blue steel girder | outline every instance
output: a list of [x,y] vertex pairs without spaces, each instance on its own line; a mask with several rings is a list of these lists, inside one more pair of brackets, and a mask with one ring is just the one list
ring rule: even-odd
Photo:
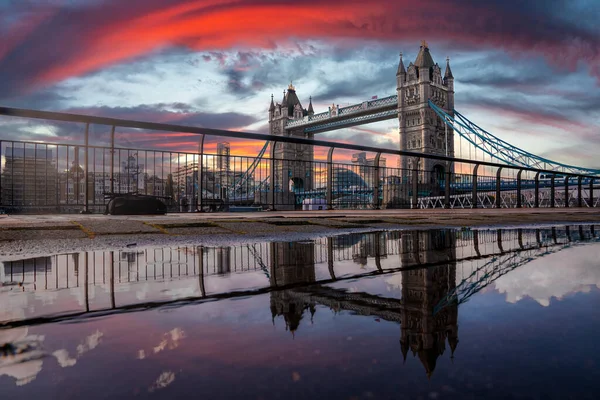
[[343,107],[317,114],[310,115],[298,120],[289,120],[286,126],[287,131],[301,128],[308,133],[318,133],[358,125],[396,118],[397,116],[397,94],[383,98],[367,101],[345,107]]
[[472,122],[459,112],[454,109],[454,117],[448,114],[429,100],[429,105],[434,111],[445,123],[448,127],[452,129],[472,145],[492,157],[508,165],[519,167],[528,167],[555,171],[558,173],[592,175],[600,175],[600,170],[569,165],[544,158],[521,149],[509,143],[486,131],[482,128]]

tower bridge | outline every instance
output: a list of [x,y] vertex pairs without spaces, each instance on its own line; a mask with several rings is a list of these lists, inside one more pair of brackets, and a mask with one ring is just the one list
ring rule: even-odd
[[[369,100],[344,107],[334,104],[326,111],[315,114],[311,97],[307,108],[303,107],[294,86],[290,84],[281,101],[276,103],[272,96],[269,108],[269,126],[271,135],[314,139],[314,134],[385,120],[398,119],[399,133],[399,150],[432,156],[455,157],[455,133],[473,147],[492,158],[508,166],[527,168],[535,167],[568,174],[600,175],[600,170],[574,166],[552,161],[520,149],[486,131],[454,109],[454,76],[447,57],[444,71],[434,60],[427,43],[423,40],[415,60],[406,67],[401,53],[396,75],[396,94],[382,98]],[[444,195],[444,182],[454,175],[455,163],[428,157],[421,158],[400,156],[398,172],[399,184],[396,195],[407,199],[414,196],[407,187],[402,187],[402,183],[408,183],[412,177],[411,170],[418,168],[418,182],[433,182],[430,187],[420,189],[423,193],[419,196],[418,207],[423,208],[439,206],[442,202],[444,207],[503,206],[507,207],[521,206],[520,202],[504,200],[498,202],[486,200],[486,193],[476,197],[454,193],[451,201]],[[300,167],[314,164],[314,153],[310,146],[281,143],[272,152],[273,159],[282,160],[279,164],[274,178],[280,200],[284,203],[289,191],[295,192],[296,200],[314,197],[325,197],[324,189],[316,187],[313,180],[314,170]],[[359,188],[367,202],[377,204],[373,196],[381,196],[385,189]],[[332,197],[348,197],[348,188],[337,188]],[[499,197],[497,192],[512,190],[499,176],[500,187],[493,197]],[[588,206],[598,205],[591,195],[581,202]],[[540,192],[548,198],[547,203],[551,203],[549,191],[542,186]],[[476,183],[472,183],[466,190],[471,190]],[[564,196],[563,205],[569,203]],[[580,188],[576,195],[582,196]],[[286,183],[290,180],[293,189]],[[529,201],[533,207],[537,202]]]
[[[321,204],[325,208],[386,208],[569,207],[599,207],[600,197],[593,194],[600,188],[600,170],[548,160],[504,141],[470,120],[455,108],[454,76],[448,58],[443,67],[435,61],[426,42],[422,42],[416,58],[407,65],[401,53],[395,77],[395,93],[344,107],[333,104],[324,112],[315,112],[311,97],[303,103],[292,83],[278,102],[272,95],[268,110],[269,134],[253,134],[198,127],[72,114],[0,107],[0,115],[65,123],[83,123],[85,127],[82,137],[84,145],[65,143],[39,143],[0,139],[0,212],[101,212],[106,209],[107,195],[120,195],[132,192],[165,198],[169,212],[225,210],[244,205],[267,210],[292,210],[301,208],[304,200]],[[390,119],[398,119],[399,145],[398,150],[319,140],[315,137],[320,133]],[[179,151],[121,148],[116,145],[115,133],[117,129],[191,133],[198,135],[198,150]],[[203,143],[206,135],[225,139],[262,140],[262,148],[254,154],[234,155],[236,142],[225,152],[207,153]],[[375,154],[368,162],[334,162],[333,155],[337,148]],[[110,146],[98,146],[89,144],[90,125],[100,125],[110,130]],[[456,141],[460,150],[465,144],[491,160],[456,158]],[[327,149],[327,160],[314,160],[316,146]],[[387,166],[383,161],[388,154],[399,158],[398,168]],[[121,159],[131,160],[131,168],[119,173]]]

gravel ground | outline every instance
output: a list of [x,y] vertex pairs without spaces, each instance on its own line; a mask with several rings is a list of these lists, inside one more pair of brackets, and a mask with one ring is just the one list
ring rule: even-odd
[[305,240],[323,236],[379,230],[404,229],[424,229],[448,227],[461,228],[509,227],[565,225],[600,223],[600,209],[571,209],[449,210],[388,210],[251,213],[237,215],[229,213],[201,214],[178,214],[163,216],[40,215],[0,216],[0,260],[12,259],[78,251],[171,245],[227,245],[252,242]]

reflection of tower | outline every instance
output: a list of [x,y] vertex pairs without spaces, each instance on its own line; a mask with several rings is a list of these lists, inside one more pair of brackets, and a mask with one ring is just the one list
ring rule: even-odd
[[405,361],[409,348],[414,356],[418,356],[425,368],[428,378],[433,373],[438,357],[445,352],[447,338],[453,357],[458,341],[458,328],[457,324],[458,308],[456,304],[446,307],[434,315],[433,310],[436,304],[451,290],[456,286],[456,234],[452,231],[439,231],[407,232],[401,236],[401,259],[403,268],[417,266],[421,264],[441,264],[430,267],[410,270],[402,272],[401,327],[401,348]]
[[[270,243],[271,259],[271,275],[270,273],[271,286],[276,287],[304,283],[312,283],[316,281],[314,257],[315,258],[314,242],[297,242],[289,243]],[[271,309],[273,320],[278,316],[283,316],[287,328],[293,333],[297,330],[305,310],[309,310],[311,314],[311,320],[315,310],[314,306],[304,300],[300,297],[294,296],[291,289],[271,292]]]

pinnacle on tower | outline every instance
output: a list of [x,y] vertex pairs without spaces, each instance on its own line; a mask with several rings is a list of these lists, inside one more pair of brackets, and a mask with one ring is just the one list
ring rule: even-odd
[[287,107],[287,95],[285,89],[283,92],[283,98],[281,104],[282,107]]
[[453,77],[449,62],[449,57],[447,57],[446,60],[447,61],[446,68],[445,72],[444,79],[454,79],[454,77]]
[[404,65],[403,62],[403,53],[400,53],[400,60],[397,72],[397,76],[401,75],[406,74],[406,70]]
[[273,93],[271,96],[271,101],[269,109],[270,112],[273,112],[275,110],[275,106],[273,97]]
[[313,115],[314,113],[314,111],[312,103],[312,95],[309,99],[309,103],[308,112],[309,115]]

